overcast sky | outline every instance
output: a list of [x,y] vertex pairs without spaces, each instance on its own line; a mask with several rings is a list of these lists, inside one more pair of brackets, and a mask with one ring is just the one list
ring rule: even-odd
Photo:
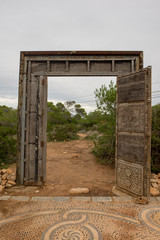
[[[152,89],[153,93],[152,104],[160,102],[160,85],[160,0],[64,0],[0,0],[0,105],[4,104],[8,106],[17,107],[19,61],[20,51],[57,50],[140,50],[144,51],[144,66],[152,65],[153,72],[152,75]],[[107,84],[111,78],[82,78],[59,78],[49,79],[49,100],[59,101],[72,100],[74,99],[89,110],[92,110],[94,106],[94,90],[105,83]]]

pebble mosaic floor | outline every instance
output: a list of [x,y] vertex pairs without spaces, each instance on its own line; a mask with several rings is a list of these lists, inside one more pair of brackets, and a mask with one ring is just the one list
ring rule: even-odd
[[131,201],[121,202],[123,201],[102,202],[64,201],[54,202],[48,201],[44,202],[40,201],[28,201],[22,203],[12,211],[11,216],[7,218],[0,218],[0,240],[28,240],[32,239],[49,240],[142,240],[160,240],[160,202],[156,201],[150,202],[149,204],[145,205],[136,204]]

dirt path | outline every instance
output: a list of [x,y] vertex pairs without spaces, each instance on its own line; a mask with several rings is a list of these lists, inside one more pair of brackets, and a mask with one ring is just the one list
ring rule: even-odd
[[40,191],[40,195],[65,196],[69,195],[68,191],[72,188],[84,187],[89,188],[90,192],[89,195],[100,196],[107,196],[112,195],[111,190],[115,183],[115,171],[111,167],[99,164],[96,160],[94,155],[91,152],[92,147],[93,143],[88,140],[81,139],[67,142],[51,142],[47,144],[47,180],[44,189]]

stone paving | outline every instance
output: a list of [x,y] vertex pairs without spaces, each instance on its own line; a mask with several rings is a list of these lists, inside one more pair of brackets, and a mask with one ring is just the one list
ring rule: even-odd
[[160,240],[160,197],[152,198],[149,203],[145,205],[141,204],[134,204],[132,197],[49,197],[9,196],[0,196],[0,203],[18,203],[19,206],[13,207],[9,217],[5,218],[1,216],[0,221],[0,239],[5,240],[37,239],[46,240],[102,240],[139,240],[143,239],[148,240]]

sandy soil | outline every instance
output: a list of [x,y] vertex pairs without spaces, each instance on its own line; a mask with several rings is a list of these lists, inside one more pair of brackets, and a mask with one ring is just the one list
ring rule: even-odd
[[90,192],[89,195],[100,196],[107,196],[112,195],[111,190],[115,183],[115,170],[109,166],[99,164],[96,160],[95,156],[91,152],[92,147],[93,145],[92,141],[84,140],[81,135],[81,140],[75,140],[67,142],[51,142],[47,144],[47,180],[45,186],[43,190],[41,190],[41,194],[56,196],[65,196],[69,195],[68,191],[72,188],[77,188],[82,187],[89,188]]
[[[79,140],[75,140],[66,142],[53,142],[47,143],[47,179],[45,185],[42,187],[38,187],[38,193],[37,191],[37,187],[33,186],[17,186],[10,188],[4,190],[3,194],[15,195],[42,196],[69,196],[69,190],[72,188],[89,188],[89,193],[80,195],[93,196],[112,196],[112,189],[115,184],[115,170],[109,166],[101,164],[97,162],[95,157],[92,153],[93,142],[89,140],[85,140],[82,133]],[[14,173],[16,169],[15,164],[10,167]]]

